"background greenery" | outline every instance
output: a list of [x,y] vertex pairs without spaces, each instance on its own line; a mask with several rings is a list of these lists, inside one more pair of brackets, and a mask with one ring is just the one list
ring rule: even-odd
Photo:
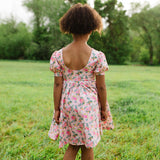
[[[144,6],[140,6],[140,4],[134,3],[132,5],[132,9],[131,16],[127,15],[122,3],[118,3],[117,0],[107,0],[102,2],[101,0],[94,0],[94,7],[104,19],[104,29],[101,36],[97,33],[93,33],[88,43],[90,45],[95,49],[103,51],[106,55],[107,59],[110,64],[127,64],[132,62],[136,62],[144,64],[149,64],[151,65],[156,64],[160,64],[160,11],[160,4],[151,9],[149,5]],[[65,35],[60,32],[59,25],[59,20],[68,9],[74,4],[79,2],[83,3],[87,3],[87,0],[24,0],[23,4],[29,11],[33,13],[30,26],[28,26],[22,22],[18,23],[14,17],[6,20],[1,20],[0,25],[0,59],[22,59],[45,60],[49,59],[53,51],[57,50],[63,47],[72,41],[71,35]]]
[[[122,3],[119,3],[115,0],[109,0],[102,3],[101,0],[94,0],[95,8],[104,19],[105,23],[104,29],[101,36],[96,32],[92,34],[88,43],[94,48],[103,51],[106,55],[109,64],[139,64],[137,65],[110,65],[110,71],[106,72],[106,82],[108,93],[108,99],[113,117],[115,129],[111,131],[105,131],[99,144],[94,148],[95,158],[97,160],[155,160],[160,160],[160,121],[159,117],[160,113],[160,67],[152,66],[144,66],[141,64],[160,65],[160,18],[159,5],[153,8],[147,6],[141,6],[138,4],[132,4],[132,16],[127,16]],[[63,35],[59,29],[59,18],[74,4],[78,2],[86,3],[86,0],[52,0],[24,0],[24,5],[33,15],[30,27],[22,22],[18,23],[14,17],[0,21],[0,60],[0,78],[0,159],[5,160],[16,160],[21,159],[34,160],[61,160],[67,147],[66,145],[63,149],[58,149],[58,141],[53,141],[47,136],[52,119],[54,106],[53,105],[53,73],[49,71],[49,59],[53,51],[59,49],[72,41],[71,35]],[[80,151],[76,159],[80,159]]]
[[[39,61],[4,61],[0,61],[0,120],[0,160],[16,160],[20,159],[35,160],[61,160],[67,147],[66,145],[63,149],[58,149],[58,141],[53,141],[48,137],[48,133],[52,118],[54,106],[53,105],[53,73],[49,69],[49,61],[45,62]],[[159,117],[160,113],[160,67],[132,66],[122,66],[110,65],[110,70],[106,74],[106,82],[108,93],[108,101],[109,101],[115,127],[115,129],[110,131],[105,131],[99,144],[94,148],[95,156],[95,160],[160,160],[160,121]],[[80,151],[76,159],[78,160],[80,156]]]

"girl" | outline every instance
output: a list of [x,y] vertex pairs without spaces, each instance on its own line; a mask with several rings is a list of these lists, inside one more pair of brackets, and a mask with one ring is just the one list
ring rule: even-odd
[[69,144],[68,148],[65,153],[64,160],[75,160],[78,151],[81,147],[81,156],[82,160],[93,160],[94,155],[93,152],[93,148],[97,145],[100,140],[100,136],[102,133],[102,129],[112,129],[114,128],[110,111],[109,105],[107,101],[106,89],[105,80],[105,73],[108,69],[108,65],[104,53],[100,52],[90,47],[87,43],[92,31],[97,31],[100,33],[102,29],[102,21],[100,15],[93,9],[87,4],[83,5],[79,3],[72,6],[64,15],[60,20],[60,28],[62,32],[72,34],[73,38],[73,42],[61,49],[53,53],[50,59],[50,70],[54,72],[54,114],[51,126],[48,134],[51,139],[56,140],[60,135],[59,142],[59,148],[63,147],[64,145]]

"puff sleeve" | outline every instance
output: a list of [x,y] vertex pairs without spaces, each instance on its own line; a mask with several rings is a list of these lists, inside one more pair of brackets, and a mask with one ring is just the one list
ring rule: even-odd
[[62,68],[57,59],[56,52],[57,54],[56,50],[51,56],[50,61],[50,71],[54,72],[54,76],[62,76]]
[[104,53],[103,52],[99,52],[98,57],[97,63],[95,69],[95,71],[94,71],[96,75],[105,75],[105,71],[108,71],[109,67]]

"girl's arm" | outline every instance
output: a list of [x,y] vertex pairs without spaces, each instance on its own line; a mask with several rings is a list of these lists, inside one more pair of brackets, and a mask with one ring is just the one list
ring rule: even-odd
[[105,75],[97,75],[96,78],[96,85],[98,93],[99,100],[101,105],[101,111],[106,111],[106,106],[107,98],[107,94],[105,80]]
[[63,85],[63,78],[61,77],[56,77],[55,75],[54,82],[54,89],[53,93],[54,99],[54,110],[55,108],[54,118],[57,124],[59,124],[60,120],[59,122],[60,114],[60,103],[62,91]]
[[63,85],[63,77],[62,76],[56,77],[55,75],[54,80],[54,89],[53,93],[54,101],[54,107],[55,111],[60,111],[60,107],[59,109],[61,97]]

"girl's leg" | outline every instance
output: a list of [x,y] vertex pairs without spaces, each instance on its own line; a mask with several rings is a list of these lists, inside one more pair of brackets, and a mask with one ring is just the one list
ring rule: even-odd
[[94,155],[93,148],[86,148],[85,145],[82,145],[81,148],[81,160],[94,160]]
[[72,145],[70,143],[65,153],[63,160],[75,160],[77,153],[79,150],[80,146]]

